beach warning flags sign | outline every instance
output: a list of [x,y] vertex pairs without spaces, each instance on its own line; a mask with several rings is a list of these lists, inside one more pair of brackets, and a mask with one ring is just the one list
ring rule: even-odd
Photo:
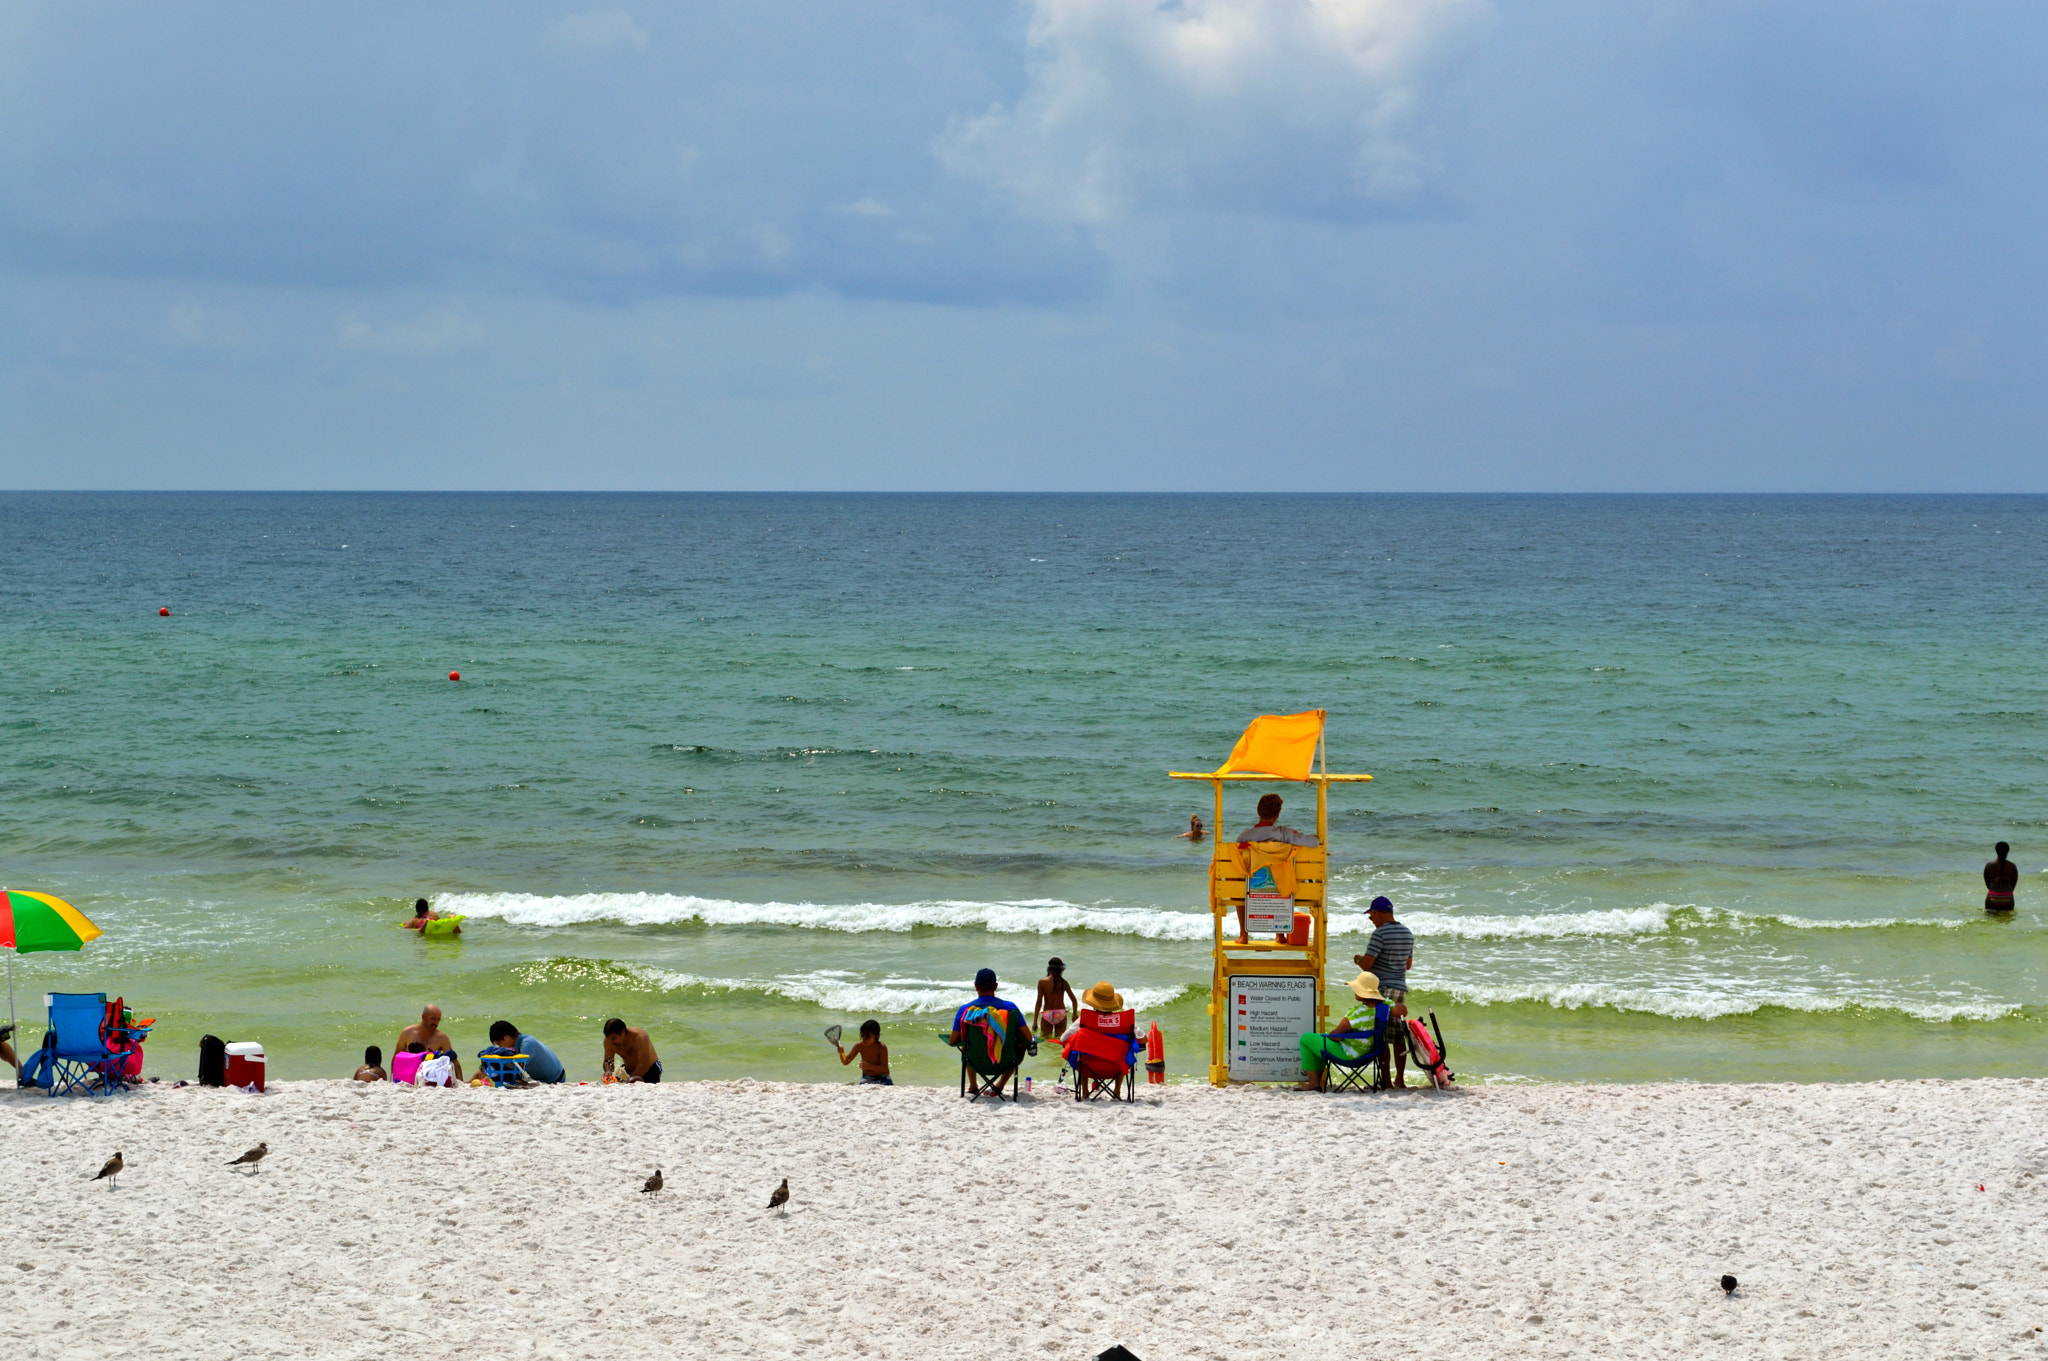
[[1289,780],[1306,780],[1311,773],[1318,745],[1322,737],[1326,710],[1316,709],[1292,715],[1262,715],[1251,722],[1216,774],[1263,774]]

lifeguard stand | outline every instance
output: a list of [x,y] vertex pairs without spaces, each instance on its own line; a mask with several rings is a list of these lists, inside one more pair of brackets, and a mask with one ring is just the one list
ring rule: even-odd
[[[1326,711],[1314,710],[1299,714],[1260,716],[1249,725],[1221,768],[1211,773],[1169,771],[1169,778],[1211,781],[1214,796],[1213,853],[1209,868],[1209,903],[1214,929],[1212,985],[1208,1012],[1211,1023],[1210,1082],[1219,1088],[1232,1082],[1299,1081],[1299,1036],[1325,1027],[1327,1015],[1323,992],[1327,955],[1328,790],[1332,783],[1367,783],[1371,774],[1329,774],[1322,736]],[[1309,915],[1307,938],[1283,943],[1271,939],[1238,941],[1235,915],[1246,899],[1247,875],[1222,809],[1225,782],[1308,783],[1316,789],[1316,846],[1293,848],[1293,911]]]

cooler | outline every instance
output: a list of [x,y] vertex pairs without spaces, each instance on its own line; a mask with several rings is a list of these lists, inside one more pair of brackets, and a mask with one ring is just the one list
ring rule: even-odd
[[236,1042],[225,1045],[226,1060],[225,1073],[226,1086],[240,1088],[252,1085],[260,1092],[264,1090],[266,1059],[262,1045],[257,1042]]

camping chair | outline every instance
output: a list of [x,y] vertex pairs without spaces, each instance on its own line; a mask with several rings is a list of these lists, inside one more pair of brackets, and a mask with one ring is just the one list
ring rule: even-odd
[[1028,1049],[1034,1047],[1020,1014],[1005,1007],[982,1004],[970,1005],[961,1019],[961,1094],[974,1101],[989,1093],[1002,1101],[1004,1083],[1008,1081],[1011,1101],[1019,1099],[1021,1084],[1016,1073]]
[[1336,1040],[1369,1041],[1365,1054],[1355,1060],[1326,1055],[1324,1092],[1331,1093],[1381,1091],[1392,1086],[1388,1029],[1392,1023],[1389,1004],[1376,1003],[1374,1028],[1370,1031],[1341,1032],[1329,1037]]
[[536,1085],[520,1064],[531,1056],[499,1047],[488,1047],[477,1052],[480,1068],[494,1087],[520,1087]]
[[109,1007],[105,994],[47,994],[48,1028],[43,1044],[47,1059],[50,1096],[77,1091],[95,1095],[128,1090],[123,1079],[129,1051],[109,1048],[104,1030]]
[[1135,1101],[1135,1065],[1140,1043],[1136,1037],[1134,1009],[1105,1014],[1084,1007],[1079,1013],[1079,1026],[1069,1034],[1064,1044],[1066,1064],[1075,1073],[1075,1101],[1088,1101],[1106,1094],[1112,1100]]

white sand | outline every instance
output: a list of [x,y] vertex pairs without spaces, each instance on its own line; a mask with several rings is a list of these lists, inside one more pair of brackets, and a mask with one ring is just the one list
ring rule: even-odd
[[[1176,1086],[1137,1107],[965,1104],[945,1090],[738,1082],[520,1092],[426,1091],[325,1082],[284,1083],[267,1095],[161,1088],[121,1101],[0,1094],[0,1301],[11,1356],[342,1357],[1088,1357],[1118,1341],[1147,1361],[1303,1357],[2009,1357],[2047,1352],[2048,1082],[1972,1081],[1830,1086],[1529,1087],[1345,1098]],[[117,1148],[128,1160],[117,1191],[87,1180]],[[273,1150],[258,1172],[222,1166],[259,1139]],[[786,1217],[763,1208],[782,1176],[795,1188]],[[637,1188],[658,1164],[669,1189],[646,1197]],[[1725,1270],[1743,1281],[1731,1300],[1715,1284]]]

